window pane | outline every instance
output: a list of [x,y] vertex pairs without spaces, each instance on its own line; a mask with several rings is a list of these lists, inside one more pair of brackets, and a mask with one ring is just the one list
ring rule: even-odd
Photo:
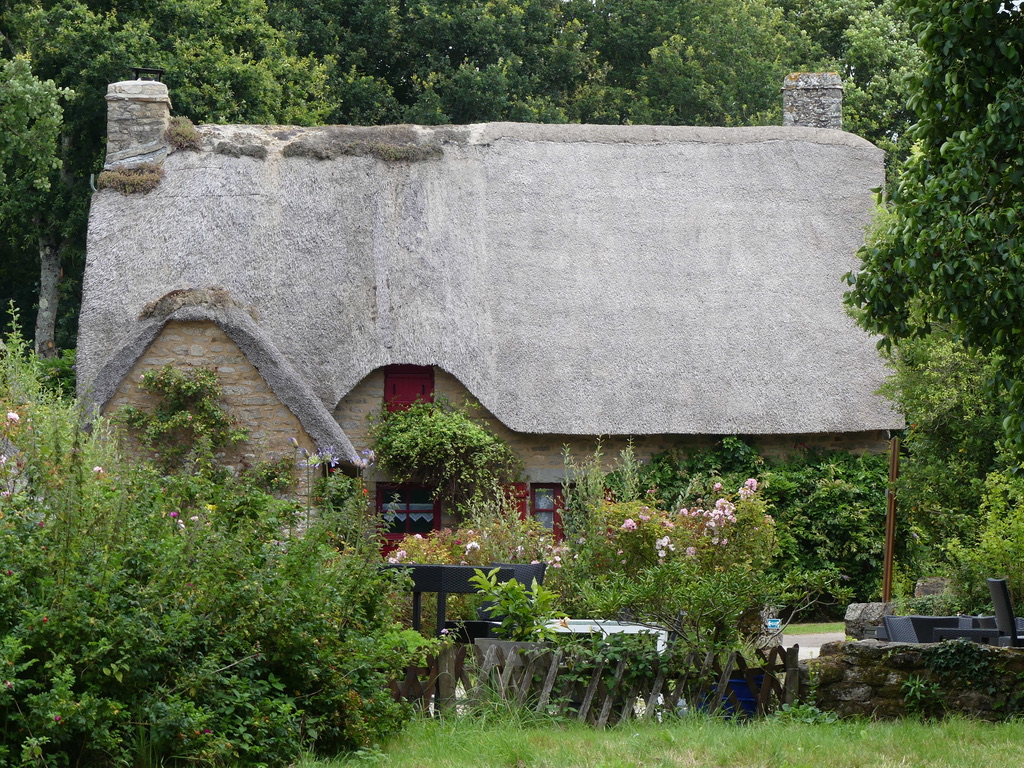
[[433,508],[433,501],[431,491],[426,488],[411,488],[406,491],[410,505],[418,505],[418,508],[423,508],[422,504]]
[[554,511],[546,511],[536,510],[533,516],[546,530],[553,530],[554,518]]
[[536,488],[534,492],[534,508],[537,510],[553,510],[555,506],[555,493],[553,488]]
[[433,511],[426,512],[413,512],[409,513],[409,526],[408,531],[411,533],[418,533],[422,534],[431,532],[434,528],[433,522],[434,518]]
[[391,534],[405,534],[407,525],[407,517],[405,512],[397,512],[397,513],[385,511],[383,517],[385,525],[384,528],[384,533]]

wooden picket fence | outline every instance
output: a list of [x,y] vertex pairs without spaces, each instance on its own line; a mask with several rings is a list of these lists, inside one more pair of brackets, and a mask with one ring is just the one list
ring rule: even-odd
[[601,727],[634,718],[642,720],[698,709],[731,717],[754,717],[767,715],[783,705],[800,702],[805,692],[801,690],[797,646],[757,651],[749,662],[739,651],[726,656],[689,654],[669,675],[662,671],[653,677],[638,679],[629,673],[624,660],[611,667],[597,662],[582,678],[573,659],[563,650],[532,650],[506,653],[496,645],[485,651],[470,645],[458,645],[444,650],[425,667],[409,667],[403,679],[392,681],[391,690],[396,699],[413,703],[424,713],[437,715],[464,704],[470,706],[496,697],[502,701],[563,717],[570,717]]

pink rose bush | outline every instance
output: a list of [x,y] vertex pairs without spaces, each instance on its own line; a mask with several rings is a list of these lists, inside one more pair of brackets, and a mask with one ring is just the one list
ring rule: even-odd
[[662,509],[652,494],[643,500],[620,502],[605,498],[588,510],[583,527],[569,542],[568,567],[556,575],[555,588],[562,594],[565,608],[573,616],[611,619],[624,618],[674,627],[693,647],[708,651],[741,643],[743,618],[754,614],[769,601],[778,586],[765,573],[778,551],[774,519],[768,514],[756,480],[752,478],[730,494],[717,482],[713,499],[677,509]]

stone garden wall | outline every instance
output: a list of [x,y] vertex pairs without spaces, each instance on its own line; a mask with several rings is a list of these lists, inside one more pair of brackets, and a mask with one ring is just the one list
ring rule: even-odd
[[864,640],[853,642],[835,642],[823,644],[819,657],[806,662],[807,682],[813,692],[814,703],[822,710],[835,712],[841,716],[862,716],[887,719],[916,714],[932,716],[955,713],[990,720],[999,720],[1020,712],[1024,706],[1024,649],[998,648],[962,641],[933,644],[906,644]]

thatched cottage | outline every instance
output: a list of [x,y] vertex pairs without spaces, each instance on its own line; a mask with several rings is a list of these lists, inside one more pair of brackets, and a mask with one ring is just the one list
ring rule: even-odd
[[[106,413],[138,397],[141,372],[167,363],[211,366],[220,372],[230,408],[250,428],[249,457],[290,453],[293,437],[308,451],[330,444],[350,462],[367,443],[367,416],[385,400],[435,392],[478,400],[484,413],[524,459],[535,510],[546,511],[561,477],[563,444],[585,451],[603,434],[610,453],[631,437],[637,454],[707,444],[720,435],[741,434],[771,453],[803,445],[877,450],[902,420],[876,392],[886,373],[871,339],[855,326],[842,307],[843,274],[854,268],[872,206],[872,189],[883,185],[882,151],[842,130],[800,126],[836,112],[837,81],[791,77],[784,127],[729,128],[515,124],[361,127],[202,126],[200,150],[173,150],[164,137],[171,105],[164,85],[145,80],[110,85],[108,168],[160,161],[164,178],[148,195],[101,190],[92,199],[78,361],[81,394]],[[441,514],[429,509],[413,526],[438,525]]]

